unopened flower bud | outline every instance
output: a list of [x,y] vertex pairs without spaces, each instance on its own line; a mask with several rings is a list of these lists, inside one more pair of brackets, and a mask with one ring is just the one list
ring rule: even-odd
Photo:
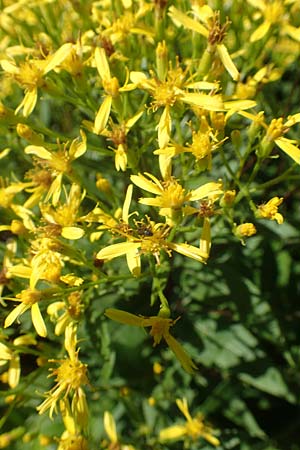
[[168,53],[165,41],[161,42],[159,42],[156,49],[156,61],[157,73],[159,80],[163,82],[165,81],[168,68]]

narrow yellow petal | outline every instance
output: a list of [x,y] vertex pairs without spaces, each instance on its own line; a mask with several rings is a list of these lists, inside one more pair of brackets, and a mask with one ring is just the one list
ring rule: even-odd
[[37,89],[36,87],[32,89],[31,89],[26,92],[23,100],[16,110],[16,115],[19,111],[23,106],[23,115],[24,117],[28,117],[34,109],[37,101]]
[[107,308],[109,309],[106,309],[104,314],[109,318],[115,321],[119,322],[123,324],[136,326],[143,327],[144,318],[121,310],[111,308]]
[[183,255],[191,258],[203,263],[205,263],[208,257],[208,255],[204,252],[200,250],[200,248],[195,247],[189,244],[184,243],[178,244],[179,243],[168,242],[167,244],[170,249],[175,251]]
[[271,22],[267,21],[265,21],[254,31],[250,37],[250,42],[252,43],[257,41],[263,38],[268,32],[270,28],[271,24]]
[[124,203],[122,211],[122,218],[123,222],[128,223],[129,211],[132,198],[133,186],[134,185],[130,184],[127,189]]
[[21,303],[15,307],[8,315],[5,320],[4,324],[4,328],[6,328],[10,326],[15,320],[27,310],[30,308],[30,305],[26,305],[22,303]]
[[190,414],[187,400],[184,396],[182,399],[178,398],[177,400],[176,398],[176,403],[179,409],[182,413],[188,422],[193,420],[191,415]]
[[193,89],[210,90],[208,91],[214,90],[219,88],[219,84],[218,83],[203,81],[199,81],[191,83],[190,83],[185,86],[189,89]]
[[300,164],[300,149],[296,146],[291,143],[288,139],[281,137],[277,139],[276,138],[275,142],[281,150],[282,150],[297,163]]
[[107,434],[112,444],[114,444],[118,442],[118,439],[117,434],[115,421],[111,413],[107,411],[105,411],[104,414],[104,427]]
[[0,152],[0,159],[2,159],[8,155],[10,153],[11,149],[10,148],[6,148],[1,151]]
[[30,278],[31,273],[32,269],[30,267],[22,265],[23,264],[17,264],[19,265],[12,266],[8,268],[8,275],[13,277]]
[[285,24],[284,26],[283,24],[283,29],[282,31],[292,38],[298,42],[300,42],[300,27],[297,27],[297,28],[289,24]]
[[84,234],[84,230],[78,227],[70,226],[68,227],[63,227],[62,230],[61,234],[64,238],[72,240],[76,240],[81,238]]
[[108,95],[106,96],[105,96],[103,101],[96,115],[94,126],[94,131],[96,134],[100,134],[106,126],[110,114],[112,102],[112,96]]
[[169,9],[168,15],[169,15],[177,27],[178,26],[184,26],[184,28],[187,28],[196,32],[199,33],[205,37],[208,37],[209,33],[207,29],[202,25],[198,22],[196,20],[192,19],[173,6],[172,5]]
[[239,73],[230,56],[227,49],[224,44],[220,44],[218,45],[217,46],[217,51],[220,58],[224,66],[233,79],[233,80],[237,81],[239,78]]
[[211,111],[223,111],[224,107],[221,95],[217,94],[218,95],[210,95],[203,93],[183,93],[181,97],[180,97],[182,101],[188,104],[199,106],[204,109]]
[[295,124],[300,122],[300,113],[296,113],[296,114],[288,116],[288,119],[284,124],[285,127],[289,127],[294,125]]
[[126,131],[129,131],[140,118],[144,113],[144,110],[142,110],[134,115],[133,117],[128,120],[127,120],[125,125],[126,127]]
[[205,439],[211,444],[217,447],[218,446],[222,443],[216,437],[211,434],[204,431],[202,433],[203,438]]
[[49,61],[44,68],[43,72],[45,74],[61,64],[69,55],[72,49],[73,45],[70,43],[64,43],[49,59]]
[[138,248],[142,245],[138,242],[136,243],[130,242],[123,242],[119,243],[110,245],[109,246],[104,248],[97,253],[97,259],[110,259],[126,254],[126,253],[134,250],[138,250]]
[[12,353],[10,349],[5,345],[1,343],[0,344],[0,360],[8,360],[12,359]]
[[143,72],[133,71],[131,72],[130,73],[130,80],[135,84],[143,83],[143,82],[147,81],[147,77]]
[[141,258],[139,254],[137,252],[135,248],[133,251],[130,251],[126,253],[127,264],[129,269],[133,276],[139,276],[141,272]]
[[69,154],[72,159],[76,159],[83,155],[86,151],[86,144],[87,140],[86,135],[83,130],[80,130],[81,140],[78,138],[72,141],[71,146],[70,144]]
[[50,152],[43,147],[41,146],[30,145],[25,148],[25,153],[27,154],[31,154],[37,156],[42,159],[49,160],[53,159],[52,158],[52,156]]
[[10,362],[8,372],[8,383],[11,388],[15,388],[18,385],[20,377],[21,372],[20,363],[20,358],[18,355],[14,356]]
[[102,80],[107,80],[111,79],[110,69],[104,48],[97,47],[95,51],[95,60],[97,69],[100,76]]
[[12,74],[19,74],[20,72],[20,68],[15,65],[15,63],[11,62],[8,60],[2,60],[0,63],[1,66],[4,71],[9,73]]
[[175,355],[177,359],[178,359],[185,371],[191,374],[195,373],[195,370],[197,370],[197,367],[182,346],[173,336],[168,333],[164,335],[164,339],[165,339],[168,345]]
[[193,201],[202,199],[205,197],[210,196],[221,195],[223,192],[222,187],[222,183],[214,182],[209,182],[191,191],[191,195],[190,200]]
[[252,100],[231,100],[233,101],[228,101],[224,102],[224,109],[227,110],[231,110],[238,111],[253,108],[256,106],[256,102]]
[[164,441],[166,440],[179,439],[187,434],[187,428],[183,425],[176,425],[163,429],[159,432],[159,440]]
[[171,126],[171,118],[168,105],[167,107],[166,105],[160,119],[158,127],[158,138],[159,148],[163,148],[166,147],[169,142],[170,138]]
[[159,195],[161,195],[163,191],[163,187],[159,181],[154,176],[154,182],[151,181],[141,174],[137,175],[131,175],[130,180],[136,185],[142,189],[154,194]]
[[32,322],[38,335],[42,337],[46,337],[47,335],[47,331],[46,326],[40,311],[38,303],[34,303],[31,308],[31,312]]

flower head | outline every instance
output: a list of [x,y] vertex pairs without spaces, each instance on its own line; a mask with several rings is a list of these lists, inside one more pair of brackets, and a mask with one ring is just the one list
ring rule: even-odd
[[284,220],[283,215],[278,212],[278,208],[282,203],[284,198],[274,197],[266,203],[259,205],[257,210],[256,215],[259,218],[264,218],[272,220],[276,220],[278,224],[282,224]]
[[184,439],[188,438],[194,441],[199,438],[203,438],[210,443],[215,446],[220,445],[220,441],[214,436],[212,428],[205,424],[204,423],[202,414],[197,415],[194,419],[190,414],[186,398],[182,399],[176,399],[176,403],[178,407],[186,419],[186,423],[183,425],[175,425],[161,430],[159,436],[160,440],[164,442],[165,441],[176,439]]
[[197,367],[193,362],[179,342],[170,334],[170,328],[180,319],[173,320],[163,314],[161,310],[158,316],[145,317],[136,315],[120,310],[110,308],[105,310],[105,315],[113,320],[124,324],[141,327],[151,327],[150,334],[153,338],[154,342],[153,346],[157,345],[164,339],[183,367],[187,372],[192,374]]
[[31,313],[32,322],[38,334],[44,338],[47,334],[47,329],[40,311],[39,302],[42,298],[42,292],[38,290],[29,288],[24,290],[17,294],[15,299],[11,299],[19,302],[19,304],[10,312],[6,318],[4,323],[4,327],[7,328],[25,312],[30,309]]
[[[103,422],[104,424],[104,428],[108,437],[110,441],[109,449],[122,450],[134,450],[134,447],[130,445],[122,445],[119,440],[117,433],[116,424],[113,416],[109,411],[105,411],[104,414]],[[105,444],[104,442],[105,448],[107,448]]]
[[59,400],[68,397],[72,399],[71,404],[71,410],[77,423],[83,427],[87,423],[88,411],[85,393],[82,387],[89,384],[87,373],[87,365],[82,363],[79,359],[78,355],[79,351],[76,347],[77,343],[76,332],[77,330],[73,323],[67,326],[65,333],[65,347],[68,355],[65,359],[57,360],[50,360],[50,362],[54,362],[58,364],[58,367],[50,369],[52,373],[50,376],[55,376],[56,385],[47,393],[47,399],[36,408],[41,415],[49,409],[49,414],[51,418],[55,410],[56,410]]
[[38,98],[38,88],[43,87],[45,84],[44,76],[49,72],[61,64],[68,55],[72,48],[72,44],[66,43],[61,46],[54,54],[50,54],[44,59],[35,59],[27,60],[18,66],[14,61],[4,60],[1,61],[2,69],[10,76],[15,79],[18,84],[25,90],[25,95],[22,101],[15,111],[17,114],[22,108],[24,117],[28,117],[34,109]]

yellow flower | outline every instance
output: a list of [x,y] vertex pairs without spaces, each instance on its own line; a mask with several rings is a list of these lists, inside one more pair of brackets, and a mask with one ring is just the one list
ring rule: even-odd
[[134,447],[130,445],[124,445],[120,444],[117,433],[115,420],[111,413],[109,411],[105,411],[103,421],[105,430],[110,442],[109,448],[119,450],[134,450]]
[[76,421],[72,413],[70,405],[68,398],[65,398],[59,402],[60,410],[65,428],[65,430],[58,441],[59,443],[57,450],[88,450],[88,443],[84,436],[80,432],[81,427]]
[[12,345],[8,346],[6,344],[0,343],[0,367],[4,365],[9,361],[9,365],[7,373],[7,381],[10,387],[14,388],[18,385],[20,378],[21,372],[19,351],[17,346],[24,346],[35,345],[36,341],[30,334],[26,334],[18,337],[13,340]]
[[78,321],[83,311],[84,307],[82,302],[81,293],[76,291],[70,293],[67,298],[67,301],[59,301],[51,303],[47,308],[47,312],[51,319],[55,324],[55,335],[61,335],[65,331],[66,327],[70,324]]
[[[136,2],[138,8],[135,12],[131,12],[131,6],[134,6],[131,1],[127,1],[123,0],[120,4],[118,11],[122,11],[122,14],[119,14],[116,18],[116,11],[111,8],[111,2],[106,2],[105,20],[103,20],[103,13],[99,14],[98,4],[94,2],[92,4],[92,16],[95,22],[99,22],[99,29],[101,29],[101,35],[104,40],[110,40],[112,46],[120,42],[126,45],[126,40],[133,35],[142,35],[144,43],[144,39],[149,43],[153,43],[153,38],[154,34],[153,29],[138,21],[149,11],[152,9],[152,5],[144,2]],[[121,9],[123,6],[123,11]]]
[[97,134],[101,134],[105,128],[109,118],[112,106],[113,100],[119,96],[120,92],[130,90],[130,87],[126,87],[127,81],[125,84],[124,88],[120,87],[118,79],[116,77],[112,77],[111,74],[109,64],[106,53],[104,48],[97,47],[95,51],[95,61],[98,72],[102,81],[102,85],[105,92],[105,95],[102,103],[96,115],[94,123],[93,132]]
[[266,130],[266,133],[262,140],[260,145],[259,156],[264,157],[268,157],[273,147],[274,143],[298,164],[300,164],[300,149],[294,144],[298,141],[283,137],[289,131],[290,127],[300,122],[300,113],[289,116],[287,120],[284,122],[282,117],[277,119],[273,119],[269,125],[265,123],[263,115],[261,112],[256,115],[246,112],[240,110],[239,114],[251,120],[257,127],[260,126]]
[[[239,77],[239,73],[230,56],[227,49],[223,43],[225,37],[228,24],[227,21],[223,27],[220,23],[218,12],[214,12],[207,4],[201,7],[193,6],[194,13],[204,25],[203,25],[196,20],[183,13],[173,6],[170,7],[168,14],[177,26],[184,26],[185,29],[188,29],[200,34],[208,39],[208,46],[204,54],[211,64],[211,56],[216,52],[228,72],[235,81],[237,81]],[[206,69],[211,69],[208,66],[203,69],[204,75],[206,75]]]
[[16,115],[22,108],[24,117],[29,116],[35,107],[37,100],[39,87],[45,87],[46,83],[43,77],[49,72],[61,64],[68,55],[72,48],[72,44],[66,43],[61,46],[55,53],[48,56],[44,59],[33,59],[25,61],[18,66],[14,61],[2,60],[0,63],[4,71],[16,80],[25,91],[25,95],[22,101],[15,111]]
[[283,215],[278,212],[278,208],[282,203],[284,198],[274,197],[266,203],[258,206],[258,208],[256,213],[256,217],[260,218],[264,218],[272,220],[276,220],[278,224],[282,224],[284,220]]
[[213,432],[212,428],[204,424],[203,420],[203,416],[199,414],[194,418],[190,415],[186,398],[181,399],[176,399],[176,403],[178,407],[185,417],[187,422],[183,425],[175,425],[161,430],[159,434],[159,438],[161,441],[176,440],[188,438],[195,440],[201,438],[203,438],[211,444],[215,446],[220,445],[220,441],[211,433]]
[[300,42],[300,29],[293,26],[288,22],[292,18],[292,14],[289,14],[292,3],[296,3],[296,0],[272,0],[272,2],[265,0],[247,0],[249,4],[258,9],[263,17],[263,22],[256,29],[252,34],[250,38],[250,42],[255,42],[265,37],[270,29],[275,24],[279,25],[280,34],[285,34],[297,41]]
[[76,350],[77,342],[76,334],[77,330],[73,323],[66,327],[65,334],[65,347],[68,354],[67,358],[59,360],[50,360],[50,362],[55,362],[60,366],[50,369],[52,372],[51,376],[55,376],[56,385],[47,393],[47,397],[43,403],[36,408],[41,415],[49,409],[49,414],[51,418],[57,407],[57,403],[62,399],[71,398],[71,411],[75,421],[79,426],[83,428],[86,426],[88,418],[88,410],[86,398],[84,391],[82,387],[89,384],[87,376],[87,365],[82,363],[78,357],[79,350],[77,348]]
[[[86,151],[86,134],[81,129],[80,133],[81,139],[77,138],[72,141],[70,145],[67,141],[63,146],[58,143],[58,151],[47,150],[44,146],[36,145],[30,145],[25,148],[25,153],[28,154],[33,155],[40,159],[39,163],[43,168],[47,167],[55,177],[48,191],[48,193],[45,199],[46,203],[51,197],[53,205],[57,205],[61,192],[61,187],[63,175],[70,175],[72,172],[72,167],[71,163],[76,159],[83,155]],[[49,144],[49,148],[53,148]]]
[[205,262],[209,255],[201,249],[185,243],[177,244],[179,243],[170,242],[166,240],[170,230],[169,225],[161,223],[153,223],[148,217],[146,223],[143,221],[135,221],[135,227],[133,228],[128,224],[129,215],[129,210],[132,194],[132,185],[130,185],[127,190],[122,213],[122,220],[120,223],[113,219],[111,227],[104,224],[104,229],[111,229],[114,235],[118,235],[121,237],[126,237],[127,241],[110,245],[104,248],[97,253],[96,258],[102,260],[109,260],[126,254],[128,267],[132,274],[137,277],[140,273],[141,267],[141,254],[152,254],[155,258],[157,264],[160,264],[160,252],[165,251],[171,258],[172,250],[201,262]]
[[194,157],[196,161],[201,164],[201,168],[211,169],[212,152],[216,150],[225,140],[218,141],[215,134],[219,132],[213,133],[212,128],[208,124],[206,117],[202,116],[200,119],[200,126],[198,131],[192,131],[192,143],[185,146],[177,144],[170,145],[162,149],[155,150],[154,154],[160,155],[164,155],[166,157],[171,158],[182,153],[191,153]]
[[16,320],[26,311],[30,309],[31,313],[32,322],[39,336],[46,337],[47,333],[47,329],[40,311],[39,302],[42,298],[42,292],[38,290],[29,288],[16,295],[16,298],[8,300],[16,301],[20,302],[8,315],[5,320],[4,325],[5,328],[9,327],[12,323]]
[[222,183],[210,182],[203,185],[191,191],[187,191],[178,183],[176,179],[172,177],[169,179],[161,182],[154,176],[152,174],[146,173],[148,178],[140,174],[131,176],[131,180],[134,184],[147,191],[157,195],[155,198],[140,198],[139,202],[146,205],[160,207],[160,215],[167,216],[170,220],[172,225],[172,219],[176,218],[176,214],[181,213],[184,205],[187,201],[196,201],[208,197],[214,197],[223,194]]
[[255,234],[256,234],[256,229],[253,223],[245,223],[238,225],[235,229],[235,234],[239,237],[249,237]]
[[0,181],[0,207],[5,208],[10,208],[13,204],[13,202],[15,195],[23,191],[26,187],[30,186],[30,183],[11,183],[10,185],[6,186],[5,187],[5,183],[1,176]]
[[257,231],[256,228],[253,223],[244,223],[237,226],[235,225],[233,229],[233,233],[239,238],[243,246],[244,244],[245,246],[245,242],[244,238],[247,238],[252,236],[256,234]]
[[[169,69],[166,75],[166,80],[162,81],[153,74],[151,78],[147,78],[146,74],[139,72],[131,72],[130,78],[133,83],[133,88],[138,87],[149,92],[153,99],[151,104],[151,108],[154,112],[161,107],[164,108],[158,124],[158,140],[159,148],[163,148],[167,146],[170,138],[172,123],[170,110],[177,102],[200,107],[206,110],[213,111],[220,111],[224,109],[222,95],[214,93],[219,87],[217,83],[201,82],[189,82],[186,78],[186,71],[183,71],[177,61],[177,66],[173,69]],[[198,90],[207,90],[212,92],[209,95]],[[194,93],[189,91],[194,89]]]
[[112,141],[115,147],[117,147],[112,150],[115,152],[115,166],[117,171],[121,170],[126,172],[127,164],[127,150],[126,137],[129,131],[140,118],[143,114],[143,111],[140,111],[132,117],[126,121],[125,121],[120,124],[114,124],[111,120],[111,130],[105,128],[99,133],[104,136],[109,140]]
[[84,230],[76,225],[76,221],[81,220],[77,216],[80,205],[86,193],[81,194],[80,186],[72,183],[69,194],[66,194],[66,199],[64,203],[60,205],[56,205],[56,211],[48,204],[40,204],[40,209],[43,217],[48,223],[52,229],[53,236],[61,234],[62,237],[72,240],[80,239],[84,234]]
[[169,329],[180,319],[173,320],[168,317],[165,317],[161,310],[158,316],[145,317],[136,315],[120,310],[110,308],[105,310],[105,315],[111,319],[118,322],[129,325],[141,327],[151,327],[150,335],[153,337],[154,342],[154,346],[160,343],[162,339],[164,339],[183,367],[187,372],[192,374],[198,368],[193,362],[179,342],[170,334]]

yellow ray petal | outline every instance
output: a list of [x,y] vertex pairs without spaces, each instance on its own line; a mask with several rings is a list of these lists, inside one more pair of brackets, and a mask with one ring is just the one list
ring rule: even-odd
[[190,200],[194,201],[202,199],[207,196],[211,196],[220,195],[223,193],[222,187],[222,183],[214,182],[210,182],[203,185],[196,189],[191,191],[191,195]]
[[198,22],[196,20],[192,19],[173,6],[172,5],[169,9],[168,15],[169,15],[177,27],[181,25],[185,27],[183,28],[187,28],[196,32],[199,33],[205,37],[208,37],[209,33],[207,29],[202,25]]
[[96,255],[97,259],[110,259],[126,254],[126,253],[134,250],[138,250],[138,248],[142,245],[139,243],[127,242],[123,242],[121,243],[113,244],[106,247],[99,251]]
[[10,326],[15,320],[27,310],[30,308],[30,305],[26,305],[22,303],[21,303],[15,307],[8,315],[5,320],[4,324],[4,328],[6,328]]
[[18,355],[15,355],[10,362],[9,366],[8,375],[8,383],[11,388],[15,388],[18,385],[20,377],[21,372],[20,363],[20,359]]
[[102,80],[107,80],[111,79],[110,69],[104,48],[97,47],[95,51],[95,60],[97,69],[100,76]]
[[94,131],[96,134],[100,134],[106,126],[110,114],[112,102],[112,96],[108,95],[104,99],[96,115],[94,126]]
[[185,371],[191,374],[192,374],[197,370],[197,366],[194,364],[192,360],[182,346],[173,336],[168,333],[164,335],[164,339],[165,339],[168,345],[175,355],[177,359],[178,359]]
[[171,125],[171,118],[169,110],[169,106],[166,106],[160,118],[160,119],[158,127],[158,138],[159,148],[163,148],[166,147],[170,139]]
[[107,308],[109,309],[106,309],[104,315],[115,321],[119,322],[123,324],[136,326],[143,327],[144,318],[135,315],[124,311],[112,308]]
[[199,248],[193,246],[189,244],[184,243],[178,244],[179,243],[168,242],[168,247],[172,250],[176,251],[178,253],[196,260],[200,262],[205,263],[208,257],[208,255]]
[[42,337],[46,337],[47,335],[47,331],[46,326],[40,311],[38,303],[34,303],[32,306],[31,311],[32,322],[38,335]]
[[70,43],[65,43],[50,57],[48,62],[44,68],[43,72],[45,74],[50,71],[52,70],[63,62],[69,55],[72,49],[73,45]]
[[268,32],[270,28],[271,24],[269,21],[265,21],[254,31],[250,37],[250,42],[255,42],[263,38]]
[[224,44],[220,44],[218,45],[217,46],[217,51],[220,58],[224,66],[233,79],[233,80],[237,81],[239,78],[239,73],[230,56],[227,49]]
[[180,97],[182,101],[188,104],[194,105],[210,111],[223,111],[224,107],[221,95],[217,94],[218,95],[210,95],[203,93],[183,93],[181,97]]
[[290,140],[283,137],[281,137],[277,139],[276,138],[275,142],[281,150],[282,150],[289,156],[297,163],[300,164],[300,149],[296,146],[291,143]]
[[43,147],[41,146],[30,145],[25,148],[25,153],[28,154],[32,154],[39,157],[39,158],[47,160],[51,160],[52,158],[52,156],[50,152]]
[[70,226],[68,227],[63,227],[62,230],[61,234],[64,238],[72,240],[76,240],[81,238],[84,234],[84,230],[78,227]]
[[154,194],[159,195],[163,192],[163,187],[159,181],[159,180],[152,176],[150,177],[155,180],[153,182],[141,174],[138,175],[131,175],[130,180],[136,185],[142,189]]
[[187,434],[187,430],[185,426],[183,425],[175,425],[161,430],[159,434],[159,438],[161,441],[174,439],[179,439]]
[[111,413],[107,411],[105,411],[104,414],[104,427],[107,434],[112,444],[117,443],[118,441],[117,433],[116,429],[116,425],[113,417]]
[[139,276],[141,272],[141,258],[139,254],[137,252],[135,248],[133,251],[130,251],[126,253],[127,264],[130,271],[133,275],[134,276]]

